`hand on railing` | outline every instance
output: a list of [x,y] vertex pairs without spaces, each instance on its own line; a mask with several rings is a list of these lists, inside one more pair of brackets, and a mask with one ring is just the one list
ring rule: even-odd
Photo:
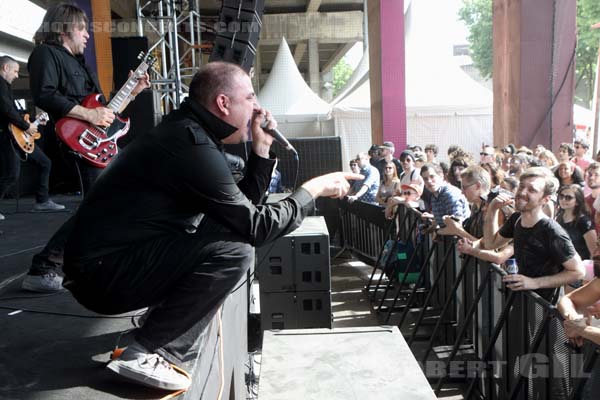
[[535,290],[539,288],[535,279],[519,274],[506,274],[502,279],[508,288],[514,291],[531,290]]
[[581,335],[588,325],[588,323],[585,318],[579,318],[575,319],[566,319],[563,323],[564,328],[566,336],[568,337],[570,342],[579,347],[583,346],[584,339]]
[[462,238],[458,240],[457,247],[458,251],[463,254],[472,255],[474,256],[475,250],[472,241],[467,239]]

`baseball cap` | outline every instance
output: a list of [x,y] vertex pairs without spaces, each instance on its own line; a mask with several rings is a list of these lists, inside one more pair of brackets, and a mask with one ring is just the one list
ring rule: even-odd
[[402,190],[407,189],[411,189],[415,191],[416,191],[419,196],[419,198],[422,194],[422,189],[419,184],[413,183],[409,183],[411,184],[402,184],[401,187]]
[[399,160],[401,160],[401,161],[408,157],[411,157],[414,162],[416,160],[415,155],[412,150],[404,150],[400,155]]
[[394,146],[393,142],[389,141],[385,141],[380,147],[383,148],[395,148],[395,144]]

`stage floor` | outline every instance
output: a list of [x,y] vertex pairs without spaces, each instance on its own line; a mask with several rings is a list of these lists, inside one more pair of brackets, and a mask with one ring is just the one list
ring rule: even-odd
[[[80,196],[54,196],[53,200],[67,206],[67,212],[41,213],[30,213],[34,200],[30,198],[21,199],[17,213],[15,200],[0,200],[0,212],[7,217],[0,224],[0,279],[0,327],[2,331],[0,343],[0,399],[88,400],[121,399],[160,399],[168,393],[143,388],[117,379],[105,369],[110,353],[123,333],[133,328],[132,314],[115,318],[106,318],[85,310],[66,292],[50,295],[42,295],[20,291],[21,282],[29,267],[33,254],[41,250],[58,227],[71,216],[81,200]],[[372,268],[352,258],[346,253],[332,261],[332,307],[334,328],[368,327],[380,324],[369,301],[362,290],[369,278]],[[450,399],[461,399],[454,390],[441,395]],[[131,338],[125,333],[120,340],[120,345],[126,345]]]
[[[67,291],[49,295],[42,295],[20,290],[21,282],[29,267],[33,254],[40,250],[58,227],[72,215],[80,200],[80,196],[54,196],[53,200],[67,206],[66,212],[36,213],[29,212],[33,204],[33,198],[21,199],[17,213],[15,200],[4,200],[0,202],[0,212],[7,218],[0,222],[0,230],[4,232],[0,237],[0,325],[2,332],[0,356],[0,399],[42,399],[46,400],[83,399],[159,399],[167,393],[152,390],[116,380],[104,367],[121,334],[133,328],[132,316],[103,317],[88,311],[78,304]],[[128,344],[129,337],[125,334],[121,339],[121,344]]]

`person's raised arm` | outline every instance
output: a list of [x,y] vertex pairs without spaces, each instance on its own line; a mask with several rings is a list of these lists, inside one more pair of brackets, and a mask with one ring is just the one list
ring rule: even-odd
[[491,201],[486,212],[484,220],[484,232],[483,241],[485,249],[493,249],[501,247],[509,242],[510,238],[503,237],[499,232],[499,212],[501,208],[507,205],[512,204],[513,200],[508,196],[504,194],[500,194]]
[[364,179],[363,175],[352,173],[338,172],[334,172],[314,178],[304,183],[301,187],[309,192],[313,198],[323,197],[340,198],[344,197],[347,193],[350,187],[348,180],[359,179]]
[[514,253],[514,249],[512,245],[507,245],[497,252],[493,250],[489,250],[481,248],[481,240],[479,240],[472,242],[467,239],[461,239],[458,243],[457,247],[460,252],[464,254],[469,254],[482,260],[497,264],[503,264],[508,258],[512,257]]

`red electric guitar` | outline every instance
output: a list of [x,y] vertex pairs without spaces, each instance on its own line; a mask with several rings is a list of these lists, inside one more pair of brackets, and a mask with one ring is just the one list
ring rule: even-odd
[[[128,98],[138,82],[138,78],[142,76],[156,60],[155,56],[140,54],[137,59],[142,59],[141,63],[127,81],[112,99],[106,107],[110,109],[115,113],[116,117],[111,125],[107,127],[100,127],[79,119],[69,117],[61,118],[56,124],[56,133],[60,140],[89,163],[98,168],[105,168],[118,153],[117,140],[128,132],[130,125],[130,119],[121,117],[118,112],[122,105]],[[81,106],[88,108],[104,107],[99,101],[100,94],[91,94],[83,99]]]

